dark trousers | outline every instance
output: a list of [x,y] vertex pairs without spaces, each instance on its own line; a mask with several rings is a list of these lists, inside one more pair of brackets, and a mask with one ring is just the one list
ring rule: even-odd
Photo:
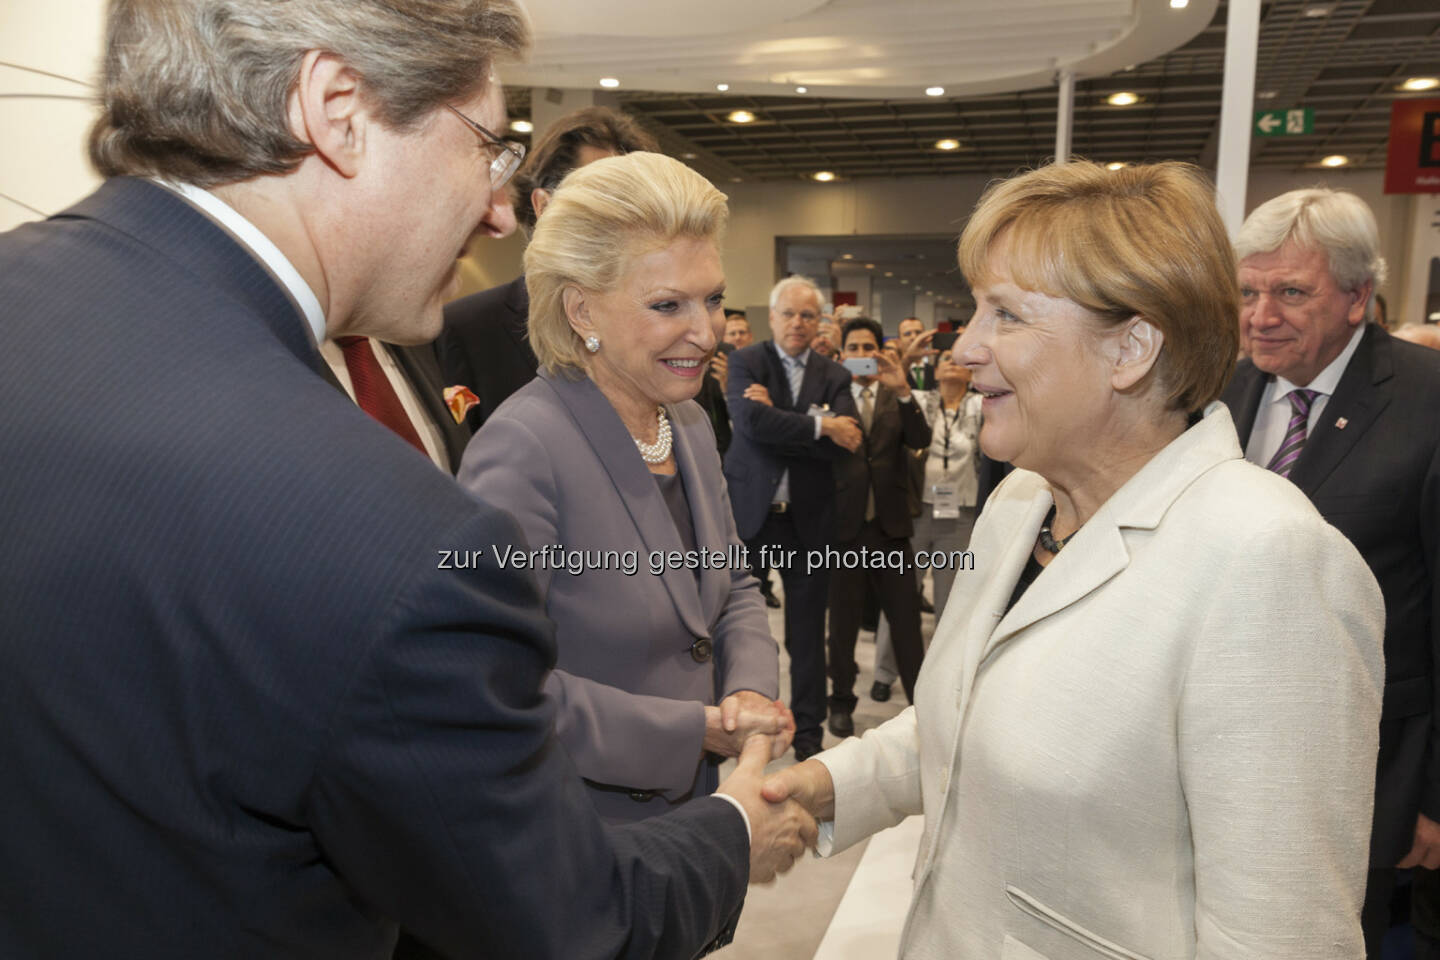
[[[756,537],[746,542],[752,562],[758,563],[760,547],[768,545],[776,572],[780,575],[785,595],[784,603],[785,645],[790,662],[791,695],[789,704],[796,721],[796,746],[818,749],[823,735],[822,725],[826,716],[825,693],[825,624],[827,589],[827,571],[819,570],[807,575],[805,571],[806,551],[815,547],[801,543],[789,513],[769,515]],[[785,557],[792,558],[790,563],[782,562]]]
[[857,702],[854,685],[858,670],[853,657],[868,586],[873,591],[890,626],[892,644],[900,676],[907,698],[914,703],[914,686],[924,653],[920,625],[920,611],[915,572],[908,562],[911,556],[908,538],[887,538],[876,519],[865,522],[856,540],[835,545],[842,560],[849,551],[880,552],[887,557],[902,556],[906,562],[897,566],[888,563],[876,569],[844,569],[844,564],[830,570],[829,602],[830,624],[828,643],[832,690],[830,702],[832,709],[853,712]]
[[[1440,872],[1417,868],[1409,870],[1410,882],[1408,890],[1402,889],[1400,896],[1409,896],[1409,916],[1413,934],[1413,955],[1416,960],[1440,960]],[[1389,869],[1371,869],[1368,877],[1366,895],[1362,911],[1362,926],[1365,938],[1367,960],[1381,960],[1383,942],[1392,924],[1392,906],[1397,900],[1396,890],[1401,871]],[[1399,906],[1403,909],[1405,901],[1399,900]]]

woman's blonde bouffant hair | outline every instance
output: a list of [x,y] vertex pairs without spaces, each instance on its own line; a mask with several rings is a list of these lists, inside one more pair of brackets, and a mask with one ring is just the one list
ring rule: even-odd
[[657,153],[639,152],[595,161],[571,172],[559,186],[537,223],[524,257],[525,277],[530,299],[529,337],[539,363],[550,374],[580,375],[588,368],[588,354],[566,315],[562,297],[567,286],[600,293],[615,289],[634,257],[682,238],[706,239],[720,246],[728,219],[727,197],[687,165]]

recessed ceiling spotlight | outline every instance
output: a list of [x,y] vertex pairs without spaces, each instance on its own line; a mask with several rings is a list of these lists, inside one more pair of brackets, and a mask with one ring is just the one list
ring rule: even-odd
[[844,253],[841,255],[841,259],[848,260],[854,260],[854,253]]
[[944,151],[950,151],[957,150],[961,144],[957,139],[947,138],[936,141],[934,145],[936,149]]
[[743,182],[743,178],[737,176],[735,177],[731,177],[731,183],[739,183]]
[[1185,9],[1188,5],[1188,0],[1170,0],[1169,4],[1172,9]]
[[1112,171],[1118,171],[1129,165],[1123,162],[1115,161],[1106,164],[1106,169]]
[[875,268],[875,264],[871,263],[866,263],[865,266],[866,269],[873,269]]
[[510,123],[510,129],[518,133],[529,133],[533,131],[533,124],[530,120],[518,119]]
[[681,154],[682,159],[691,160],[696,159],[698,155],[693,152],[685,152]]
[[901,279],[900,282],[903,285],[908,285],[910,281],[907,279]]
[[615,88],[620,85],[620,81],[616,78],[606,77],[607,78],[602,78],[598,81],[600,86],[606,88]]
[[827,170],[825,171],[819,171],[811,175],[813,179],[820,182],[829,182],[834,180],[836,176],[833,172]]
[[716,90],[720,92],[726,92],[730,89],[730,85],[727,83],[716,83]]
[[945,95],[945,88],[941,86],[932,86],[925,89],[926,96],[937,97]]
[[1414,77],[1406,80],[1399,88],[1406,91],[1424,91],[1434,89],[1440,86],[1440,78],[1434,77]]
[[803,86],[796,86],[794,91],[798,94],[804,94],[808,93],[808,87],[801,85]]
[[884,274],[885,277],[890,278],[894,276],[894,275],[893,271],[886,271]]
[[1127,91],[1110,94],[1105,101],[1112,106],[1126,106],[1133,105],[1139,102],[1141,98],[1136,93]]
[[756,118],[754,114],[747,110],[736,110],[727,115],[727,119],[733,123],[742,124],[753,122]]
[[1303,10],[1304,17],[1313,19],[1327,17],[1334,11],[1336,4],[1332,3],[1326,3],[1322,4],[1313,4],[1306,6]]
[[1324,158],[1320,161],[1321,165],[1333,168],[1348,165],[1350,161],[1349,157],[1344,155],[1331,155]]
[[1278,95],[1278,91],[1274,90],[1264,90],[1256,92],[1256,98],[1262,100],[1268,100],[1276,98]]

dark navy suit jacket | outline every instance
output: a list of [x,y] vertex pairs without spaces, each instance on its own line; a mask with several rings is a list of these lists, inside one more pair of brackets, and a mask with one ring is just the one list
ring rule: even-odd
[[[1383,592],[1386,609],[1384,648],[1386,670],[1371,853],[1372,867],[1392,867],[1410,850],[1418,811],[1440,821],[1440,739],[1436,730],[1436,686],[1440,681],[1440,498],[1440,353],[1395,339],[1373,323],[1366,330],[1289,477],[1313,502],[1325,519],[1344,533],[1364,557]],[[1268,377],[1244,359],[1222,398],[1231,409],[1242,447],[1248,445]]]
[[[0,356],[0,526],[6,545],[0,564],[0,957],[377,958],[390,954],[397,921],[447,955],[534,957],[693,956],[739,908],[749,858],[742,818],[725,803],[710,799],[637,827],[603,828],[552,729],[554,705],[539,692],[556,651],[531,575],[496,568],[488,545],[519,540],[519,529],[500,509],[475,502],[423,457],[326,383],[300,313],[265,269],[217,225],[168,190],[122,177],[59,216],[0,236],[0,307],[8,344]],[[439,551],[482,549],[486,559],[451,570]]]
[[[814,418],[806,413],[812,405],[827,407],[832,413],[859,418],[850,390],[851,375],[843,366],[811,351],[807,362],[798,397],[792,397],[787,374],[772,341],[764,341],[731,353],[726,400],[733,420],[733,437],[723,463],[739,534],[746,541],[757,536],[784,471],[789,470],[789,492],[797,535],[807,547],[819,547],[832,542],[835,483],[832,464],[847,451],[826,438],[816,439]],[[745,399],[743,393],[753,382],[766,386],[773,405],[768,406]]]

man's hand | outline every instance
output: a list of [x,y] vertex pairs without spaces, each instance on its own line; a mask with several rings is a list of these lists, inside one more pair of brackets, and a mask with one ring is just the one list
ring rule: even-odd
[[725,757],[735,757],[740,754],[743,746],[752,736],[759,735],[783,739],[782,753],[793,737],[793,715],[787,719],[789,712],[781,701],[772,701],[757,692],[747,690],[734,693],[724,699],[718,707],[706,706],[706,728],[703,746],[705,750]]
[[821,434],[848,451],[853,452],[859,448],[863,439],[863,435],[858,423],[853,417],[844,416],[828,417],[821,420]]
[[767,388],[762,384],[758,383],[752,383],[747,387],[742,395],[746,399],[768,406],[773,406],[773,404]]
[[908,368],[920,362],[925,356],[939,354],[938,350],[931,349],[930,344],[938,330],[929,330],[917,336],[906,350],[901,361],[903,367]]
[[814,818],[793,800],[771,803],[762,798],[760,790],[764,775],[764,768],[770,756],[770,745],[767,737],[755,736],[745,743],[736,768],[717,790],[741,802],[749,818],[751,830],[751,882],[768,882],[778,874],[788,871],[798,857],[816,842],[818,831]]
[[1396,865],[1399,870],[1418,866],[1432,870],[1440,868],[1440,824],[1419,813],[1414,833],[1414,844],[1408,855]]
[[883,351],[875,355],[878,362],[878,381],[892,390],[900,397],[908,397],[911,393],[904,368]]
[[812,758],[781,771],[765,780],[761,795],[768,801],[774,803],[790,800],[797,802],[816,820],[834,820],[834,784],[828,768],[821,762]]
[[717,351],[710,361],[710,373],[722,388],[726,385],[728,376],[728,356],[723,352]]

